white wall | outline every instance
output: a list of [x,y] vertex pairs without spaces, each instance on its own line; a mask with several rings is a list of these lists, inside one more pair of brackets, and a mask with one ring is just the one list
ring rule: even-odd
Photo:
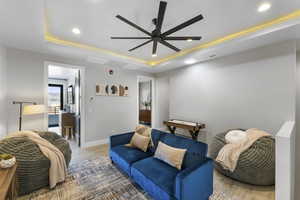
[[298,189],[296,189],[300,187],[300,171],[298,170],[300,167],[300,126],[300,52],[297,52],[296,63],[297,61],[297,71],[296,75],[297,81],[297,89],[296,108],[296,164],[295,169],[296,167],[295,193],[295,200],[296,200],[300,199],[300,190]]
[[[19,105],[13,105],[11,101],[34,101],[38,103],[44,103],[44,69],[43,64],[44,60],[42,56],[26,51],[7,49],[7,68],[8,102],[8,110],[7,114],[8,120],[8,132],[14,132],[18,130]],[[23,129],[44,129],[44,119],[40,116],[27,116],[23,118]]]
[[276,136],[276,178],[275,183],[276,181],[275,194],[276,200],[294,200],[295,166],[295,123],[294,121],[289,121],[284,123],[284,124],[279,131]]
[[231,128],[250,128],[255,127],[263,129],[275,135],[285,121],[293,121],[295,117],[295,49],[293,43],[287,42],[252,50],[234,55],[220,58],[207,62],[197,64],[170,72],[166,76],[170,77],[170,118],[204,122],[207,127],[205,132],[209,140],[214,135]]
[[7,115],[6,104],[7,93],[6,86],[6,50],[4,47],[0,47],[0,138],[1,138],[7,134],[7,122],[6,113]]
[[[95,142],[99,140],[106,139],[113,134],[131,130],[136,126],[137,112],[137,76],[140,75],[152,76],[141,72],[119,70],[115,78],[106,79],[103,66],[97,64],[93,64],[78,60],[45,55],[22,50],[8,49],[8,83],[9,87],[8,94],[9,109],[8,114],[8,125],[9,131],[17,131],[18,110],[16,106],[10,104],[14,100],[31,100],[40,103],[44,103],[44,62],[48,61],[86,67],[85,90],[86,88],[86,130],[85,134],[86,142]],[[129,97],[105,97],[95,96],[95,87],[96,83],[117,83],[129,85]],[[26,116],[24,119],[24,129],[43,129],[45,124],[42,116],[32,117]],[[92,101],[90,97],[94,97]]]
[[156,82],[155,86],[156,90],[156,114],[157,112],[156,119],[156,128],[162,129],[166,129],[165,128],[163,124],[163,121],[165,121],[169,120],[169,100],[170,102],[169,95],[169,76],[159,75],[160,74],[156,75]]

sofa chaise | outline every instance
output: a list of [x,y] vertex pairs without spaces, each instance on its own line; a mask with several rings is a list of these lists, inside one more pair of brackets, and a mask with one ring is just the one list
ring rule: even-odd
[[[135,182],[156,200],[208,200],[213,191],[213,163],[211,159],[206,157],[207,153],[207,144],[195,141],[168,133],[153,129],[151,134],[153,145],[146,153],[138,149],[126,146],[124,145],[129,143],[134,132],[111,136],[110,139],[110,149],[109,153],[111,161],[120,169],[124,172]],[[178,148],[187,149],[183,162],[182,169],[179,170],[158,159],[153,156],[159,141],[171,146]]]

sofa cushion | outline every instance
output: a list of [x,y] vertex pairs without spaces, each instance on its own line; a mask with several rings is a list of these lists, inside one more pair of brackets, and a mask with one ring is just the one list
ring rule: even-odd
[[150,151],[154,154],[158,145],[160,138],[166,134],[168,133],[155,129],[152,129],[151,136],[151,140],[153,144],[153,146],[151,146]]
[[173,134],[166,133],[166,134],[160,137],[160,141],[168,145],[176,148],[187,149],[183,163],[182,169],[189,167],[202,163],[206,160],[207,150],[207,144],[179,136],[176,136]]
[[150,142],[150,137],[148,137],[141,135],[137,133],[134,133],[133,137],[131,139],[130,144],[124,145],[130,147],[137,148],[145,152],[147,152],[148,147]]
[[152,154],[148,152],[144,152],[138,149],[130,147],[127,147],[123,145],[118,146],[114,147],[110,150],[110,156],[113,162],[114,162],[120,167],[129,175],[130,175],[130,167],[132,164],[133,163],[137,161],[148,157],[152,155]]
[[172,147],[167,145],[162,142],[159,142],[158,146],[155,153],[154,157],[161,160],[174,167],[175,167],[180,170],[182,166],[182,164],[186,151],[186,149],[181,149]]
[[138,125],[135,130],[135,133],[142,135],[146,137],[150,137],[150,135],[152,131],[152,129],[150,127],[142,125]]
[[147,158],[134,163],[131,169],[131,175],[137,183],[138,183],[149,193],[157,199],[171,199],[168,196],[174,197],[175,184],[175,180],[179,170],[153,157]]

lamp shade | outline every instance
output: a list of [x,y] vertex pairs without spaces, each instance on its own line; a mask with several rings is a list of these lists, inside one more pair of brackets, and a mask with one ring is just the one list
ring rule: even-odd
[[45,105],[28,105],[24,107],[23,111],[23,115],[34,115],[46,113],[46,109]]

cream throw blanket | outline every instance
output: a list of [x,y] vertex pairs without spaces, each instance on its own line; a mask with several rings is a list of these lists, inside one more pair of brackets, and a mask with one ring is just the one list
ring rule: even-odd
[[272,136],[268,133],[258,129],[252,128],[253,129],[249,129],[246,131],[247,139],[239,143],[231,143],[227,144],[220,150],[216,159],[216,162],[220,163],[224,169],[234,172],[235,169],[240,155],[242,153],[253,145],[254,142],[263,137],[270,136]]
[[67,168],[64,156],[62,152],[56,147],[48,141],[45,139],[41,137],[36,133],[31,131],[23,131],[19,132],[13,133],[7,136],[6,138],[21,137],[26,137],[32,141],[37,144],[42,153],[50,160],[49,179],[49,184],[51,189],[55,187],[58,183],[65,181],[65,180],[67,173]]

